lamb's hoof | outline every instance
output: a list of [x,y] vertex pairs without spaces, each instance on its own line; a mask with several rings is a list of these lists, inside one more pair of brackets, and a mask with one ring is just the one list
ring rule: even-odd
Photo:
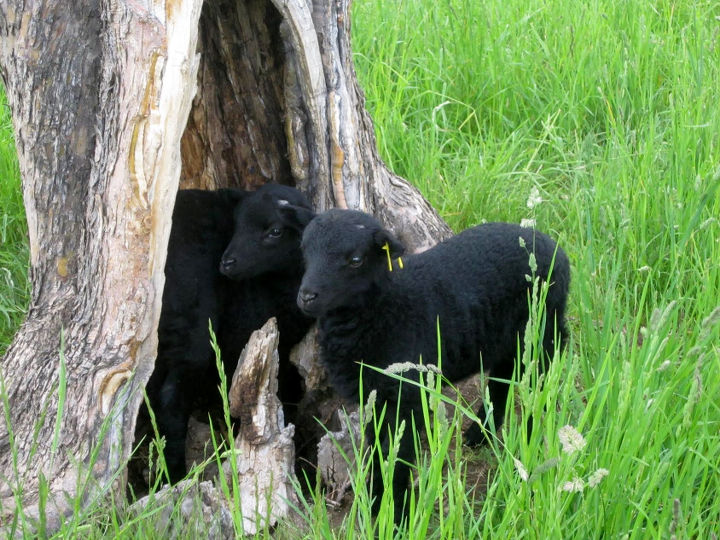
[[490,434],[487,430],[483,430],[478,423],[473,423],[464,434],[463,441],[466,446],[473,447],[486,446],[489,442],[488,437]]

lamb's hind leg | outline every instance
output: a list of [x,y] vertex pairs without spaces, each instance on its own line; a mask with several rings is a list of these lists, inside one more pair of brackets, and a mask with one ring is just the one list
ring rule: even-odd
[[[507,398],[510,387],[508,381],[512,381],[514,360],[506,362],[502,365],[494,368],[488,381],[488,392],[493,405],[492,413],[495,432],[499,431],[504,419]],[[561,318],[556,332],[554,323],[546,329],[543,341],[543,349],[542,360],[539,365],[539,373],[544,372],[554,355],[556,346],[564,346],[568,333],[563,319]],[[465,434],[465,444],[472,446],[488,444],[488,438],[492,432],[492,427],[489,422],[488,413],[483,403],[479,409],[478,414],[481,424],[476,423],[472,424]],[[533,423],[532,416],[528,416],[526,429],[528,439],[532,433]],[[556,345],[556,338],[560,338],[560,343]]]
[[157,405],[156,415],[159,434],[165,437],[165,450],[164,454],[170,482],[175,484],[186,476],[185,448],[188,423],[192,400],[188,381],[199,381],[194,372],[190,375],[179,370],[174,370],[167,374],[160,391],[160,401]]
[[496,368],[491,372],[490,377],[487,382],[488,392],[492,405],[492,425],[489,420],[489,414],[484,403],[480,405],[477,415],[481,423],[473,423],[468,429],[465,434],[464,440],[466,445],[471,446],[477,446],[487,444],[492,434],[498,432],[504,420],[507,398],[510,386],[509,382],[512,378],[514,362],[508,362],[510,369],[500,369]]

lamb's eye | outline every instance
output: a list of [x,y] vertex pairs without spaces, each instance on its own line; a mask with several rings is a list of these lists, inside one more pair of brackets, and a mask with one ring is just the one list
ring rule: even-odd
[[279,227],[273,227],[269,229],[267,233],[268,237],[273,238],[277,238],[281,237],[283,233],[283,229]]
[[355,255],[350,258],[348,263],[350,267],[357,268],[361,266],[364,262],[364,257],[363,257],[359,255]]

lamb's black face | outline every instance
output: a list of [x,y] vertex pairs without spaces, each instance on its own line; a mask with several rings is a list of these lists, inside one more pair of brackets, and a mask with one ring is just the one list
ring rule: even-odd
[[297,301],[299,307],[307,316],[320,317],[333,310],[344,308],[360,309],[372,301],[379,285],[388,275],[387,253],[383,248],[387,245],[393,258],[400,256],[404,250],[403,246],[372,217],[361,212],[335,209],[315,217],[306,228],[303,236],[302,249],[306,267]]
[[314,215],[306,200],[297,190],[280,185],[267,185],[260,188],[242,201],[235,209],[234,222],[235,231],[232,239],[225,251],[220,264],[221,273],[235,280],[249,279],[270,272],[292,272],[301,268],[302,258],[300,245],[303,229]]

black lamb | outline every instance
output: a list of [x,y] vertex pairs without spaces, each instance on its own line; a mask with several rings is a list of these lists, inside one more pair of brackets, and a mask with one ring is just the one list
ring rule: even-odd
[[[297,301],[303,312],[318,319],[321,359],[336,390],[347,399],[358,400],[361,363],[379,368],[406,362],[438,365],[437,323],[440,327],[442,375],[453,382],[484,370],[490,371],[489,392],[493,405],[493,424],[499,429],[505,412],[508,385],[496,379],[511,380],[529,314],[530,282],[530,253],[534,253],[537,264],[536,276],[550,284],[545,303],[547,317],[542,346],[548,359],[553,355],[556,335],[563,343],[567,334],[564,317],[570,277],[568,258],[552,239],[539,231],[505,223],[490,223],[471,228],[422,253],[393,261],[404,253],[404,246],[371,216],[358,211],[334,209],[315,217],[303,232],[302,248],[306,267]],[[419,390],[409,383],[401,385],[394,379],[367,367],[362,370],[363,393],[366,398],[371,390],[377,390],[377,407],[387,405],[386,420],[376,434],[371,421],[367,434],[371,441],[377,435],[384,453],[388,451],[388,428],[395,429],[396,410],[400,421],[405,420],[407,430],[399,445],[398,463],[412,461],[413,439],[410,434],[412,414],[418,426],[421,422]],[[403,501],[409,478],[409,467],[399,464],[394,471],[393,492],[396,524],[403,517]],[[376,453],[373,457],[373,511],[377,513],[383,488]],[[473,444],[485,442],[483,431],[476,424],[467,434],[466,441]],[[479,418],[487,419],[483,409]],[[412,372],[404,375],[416,379]]]
[[185,444],[189,415],[199,400],[207,408],[208,395],[217,395],[218,376],[208,328],[208,321],[212,322],[228,378],[233,374],[239,356],[251,333],[273,316],[277,317],[280,333],[280,383],[281,399],[296,400],[300,382],[287,360],[290,348],[304,336],[312,321],[301,313],[295,302],[303,269],[300,241],[304,227],[314,215],[306,199],[297,189],[269,183],[252,192],[230,189],[214,191],[180,190],[177,195],[165,269],[165,284],[158,333],[159,343],[155,368],[147,386],[149,401],[156,415],[159,433],[166,438],[165,458],[171,482],[177,482],[186,475]]

